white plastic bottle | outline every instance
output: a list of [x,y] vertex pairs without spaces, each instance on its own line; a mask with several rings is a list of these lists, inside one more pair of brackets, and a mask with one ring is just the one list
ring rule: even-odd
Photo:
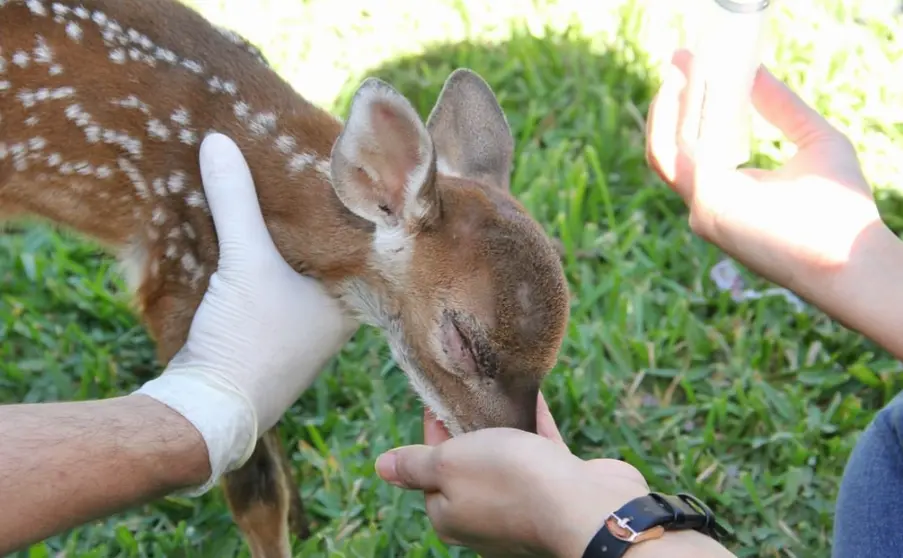
[[761,51],[767,17],[774,0],[697,0],[700,4],[702,17],[699,40],[693,49],[694,59],[688,82],[688,107],[682,132],[683,140],[695,155],[697,165],[735,168],[748,162],[750,157],[751,111],[751,91],[761,58]]

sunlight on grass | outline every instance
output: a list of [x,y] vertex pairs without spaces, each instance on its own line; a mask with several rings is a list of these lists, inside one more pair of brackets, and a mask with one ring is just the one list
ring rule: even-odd
[[[344,117],[351,93],[365,76],[376,75],[395,85],[425,117],[449,71],[468,65],[486,78],[499,95],[518,143],[511,189],[564,247],[566,270],[574,297],[568,334],[559,363],[543,390],[567,440],[578,455],[622,457],[639,468],[657,491],[691,491],[710,503],[738,534],[732,547],[739,556],[824,556],[829,554],[833,505],[841,472],[857,436],[879,407],[903,386],[900,363],[811,308],[798,313],[779,297],[737,304],[713,285],[707,273],[723,255],[690,233],[683,204],[645,167],[643,121],[662,66],[674,48],[693,36],[692,2],[672,0],[435,0],[255,0],[191,0],[204,15],[250,38],[300,94]],[[384,486],[373,474],[373,459],[386,448],[420,441],[420,408],[377,334],[364,329],[287,415],[283,430],[317,532],[311,540],[293,543],[296,556],[405,557],[474,556],[440,544],[424,515],[422,498]],[[131,313],[109,260],[84,243],[34,227],[0,237],[0,402],[106,397],[128,391],[158,371],[149,340]],[[893,14],[896,2],[813,0],[777,3],[764,62],[854,139],[869,178],[877,188],[903,188],[903,17]],[[198,499],[170,498],[71,531],[32,548],[28,556],[247,556],[218,490]],[[759,121],[755,148],[764,162],[785,158],[793,149]],[[882,205],[887,222],[903,230],[903,205]]]

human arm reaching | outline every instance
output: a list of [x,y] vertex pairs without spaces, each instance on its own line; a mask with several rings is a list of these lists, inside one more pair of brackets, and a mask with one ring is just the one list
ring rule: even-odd
[[796,154],[776,170],[745,169],[708,172],[696,179],[695,165],[682,138],[685,89],[693,56],[683,49],[675,53],[663,83],[651,107],[647,124],[647,160],[661,177],[688,205],[690,226],[695,233],[714,244],[759,275],[795,292],[841,323],[873,340],[903,360],[903,248],[903,243],[881,220],[872,192],[864,176],[856,153],[849,139],[765,68],[759,70],[752,91],[752,102],[758,113],[796,146]]

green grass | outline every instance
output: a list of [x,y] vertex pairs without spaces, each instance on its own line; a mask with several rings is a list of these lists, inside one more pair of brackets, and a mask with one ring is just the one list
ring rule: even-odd
[[[489,0],[397,1],[375,10],[373,2],[350,0],[333,9],[327,0],[261,0],[253,10],[243,2],[195,2],[207,15],[251,37],[302,94],[344,116],[351,92],[365,75],[377,75],[394,84],[426,115],[449,71],[467,65],[482,74],[499,94],[518,142],[512,188],[526,206],[567,249],[566,268],[573,296],[570,326],[558,366],[543,387],[567,441],[582,457],[619,456],[638,466],[656,490],[690,490],[709,502],[739,535],[733,548],[739,556],[826,556],[830,547],[834,499],[842,470],[857,437],[875,413],[901,386],[901,364],[810,307],[799,313],[779,297],[738,304],[716,289],[707,274],[723,255],[690,233],[683,204],[646,168],[643,155],[643,119],[658,82],[658,68],[681,38],[673,18],[654,11],[643,14],[641,0],[609,2]],[[409,557],[474,556],[441,544],[428,525],[419,496],[389,488],[374,476],[372,462],[382,450],[420,440],[420,407],[374,331],[363,330],[287,415],[283,428],[308,508],[316,521],[314,538],[294,544],[296,556]],[[35,227],[0,235],[0,402],[69,400],[112,396],[132,389],[159,371],[149,339],[134,317],[109,259],[85,242]],[[868,176],[880,190],[903,185],[903,94],[898,69],[903,62],[903,20],[876,11],[877,2],[780,2],[765,62],[854,138]],[[22,556],[247,556],[218,491],[195,500],[170,498],[73,530],[35,546]],[[785,156],[791,148],[758,122],[757,158],[765,165]],[[903,205],[890,198],[881,202],[886,220],[900,231]],[[752,287],[769,286],[746,273]]]

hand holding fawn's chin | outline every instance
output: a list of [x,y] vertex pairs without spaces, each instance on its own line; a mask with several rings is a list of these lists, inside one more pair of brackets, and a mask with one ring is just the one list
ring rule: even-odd
[[[424,418],[424,444],[397,448],[380,456],[375,466],[381,479],[401,488],[424,491],[428,515],[439,536],[447,543],[467,546],[486,557],[540,557],[579,558],[607,515],[628,502],[649,492],[647,482],[637,469],[625,462],[612,459],[583,460],[573,455],[565,444],[544,400],[540,394],[537,415],[538,435],[505,428],[483,430],[452,438],[441,424],[429,413]],[[627,553],[628,558],[667,555],[683,558],[696,554],[697,558],[732,556],[721,545],[698,533],[670,533],[659,541],[641,544]]]

